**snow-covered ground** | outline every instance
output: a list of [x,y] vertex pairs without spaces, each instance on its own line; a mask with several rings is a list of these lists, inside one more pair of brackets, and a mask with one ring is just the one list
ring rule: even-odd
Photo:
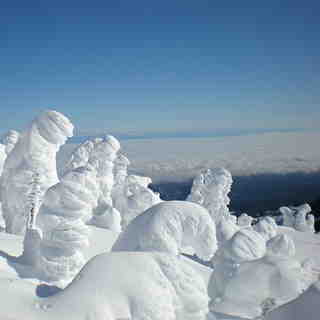
[[[271,217],[264,217],[255,224],[252,218],[244,214],[237,218],[229,210],[229,193],[232,187],[232,176],[227,169],[237,173],[271,172],[296,170],[309,171],[318,169],[316,163],[320,158],[317,152],[308,152],[304,142],[315,143],[319,137],[317,133],[266,134],[259,137],[259,144],[254,136],[232,137],[228,140],[206,139],[199,141],[167,140],[150,149],[150,140],[128,142],[122,145],[111,135],[84,143],[74,150],[75,146],[67,145],[58,155],[59,176],[55,167],[57,150],[72,133],[72,123],[62,115],[53,111],[46,111],[34,120],[30,126],[8,144],[1,147],[3,173],[0,186],[2,206],[0,220],[0,320],[54,320],[58,318],[68,320],[227,320],[253,319],[284,320],[318,319],[317,307],[320,296],[319,282],[320,270],[320,236],[314,233],[314,221],[309,204],[282,208],[284,226],[278,226]],[[171,177],[175,179],[190,177],[202,166],[208,167],[196,176],[188,201],[163,201],[148,186],[152,179],[130,173],[149,174],[158,181]],[[133,167],[123,152],[133,159]],[[301,148],[296,150],[297,143],[302,143]],[[232,150],[227,154],[222,152],[227,149]],[[209,159],[203,163],[203,155]],[[228,167],[211,170],[218,166]]]

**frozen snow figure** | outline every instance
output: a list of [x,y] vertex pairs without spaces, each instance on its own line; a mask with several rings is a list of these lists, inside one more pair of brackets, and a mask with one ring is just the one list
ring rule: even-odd
[[124,229],[128,226],[131,221],[147,209],[160,202],[161,202],[159,194],[152,191],[148,186],[151,182],[151,178],[132,175],[127,175],[124,181],[116,184],[112,193],[114,206],[121,212],[122,218],[122,228]]
[[315,232],[314,227],[314,219],[313,215],[310,214],[311,210],[312,210],[309,204],[304,204],[293,208],[296,210],[295,219],[295,224],[294,226],[296,230],[304,232],[310,232],[314,233]]
[[258,223],[254,225],[254,230],[255,230],[261,234],[266,240],[266,241],[276,236],[277,234],[277,225],[275,221],[272,217],[266,216],[268,217],[264,217],[258,221]]
[[278,209],[282,215],[283,219],[283,225],[285,226],[294,228],[299,231],[304,232],[309,232],[313,233],[315,232],[314,225],[314,216],[310,213],[312,209],[311,209],[310,205],[306,203],[299,206],[282,207]]
[[27,196],[31,179],[34,172],[38,172],[42,179],[41,188],[43,193],[51,186],[58,182],[56,167],[56,154],[59,149],[73,133],[73,126],[69,120],[62,114],[51,110],[42,112],[21,135],[15,146],[6,159],[1,180],[1,194],[3,214],[6,225],[6,231],[10,233],[19,234],[23,234],[26,226]]
[[184,248],[192,248],[195,254],[201,259],[207,261],[213,256],[217,248],[216,234],[215,225],[208,212],[205,208],[193,203],[184,201],[169,201],[162,202],[150,208],[140,215],[135,218],[121,234],[113,246],[112,251],[158,251],[171,253],[177,255],[184,252]]
[[293,228],[295,223],[295,219],[294,212],[296,212],[288,207],[284,206],[279,208],[279,211],[282,215],[283,221],[283,225],[287,227],[291,227]]
[[72,154],[70,159],[63,172],[67,173],[71,170],[89,164],[94,167],[97,173],[96,179],[99,187],[99,197],[97,206],[93,208],[92,217],[86,222],[103,228],[107,228],[117,232],[121,232],[121,216],[117,209],[113,205],[113,201],[111,195],[114,183],[114,172],[113,174],[114,163],[113,163],[117,156],[117,153],[120,148],[120,143],[116,138],[110,135],[107,135],[102,138],[96,138],[85,142],[76,148]]
[[20,136],[19,132],[18,132],[14,130],[9,130],[4,136],[2,139],[2,145],[3,143],[6,147],[6,153],[7,155],[11,152],[18,141]]
[[148,177],[133,175],[128,175],[127,168],[131,162],[122,154],[118,154],[114,168],[115,182],[112,193],[114,207],[121,213],[122,219],[121,223],[124,230],[133,219],[146,210],[161,201],[159,194],[152,191],[148,186],[151,184],[152,180]]
[[[230,202],[228,195],[231,189],[232,179],[230,172],[223,168],[217,168],[213,169],[207,169],[200,172],[194,179],[191,191],[186,200],[199,204],[208,210],[217,227],[217,237],[219,242],[224,242],[226,234],[223,233],[229,228],[229,231],[237,229],[233,220],[230,214],[228,206]],[[223,230],[220,231],[220,225],[223,218]]]
[[237,222],[237,223],[240,227],[245,228],[251,227],[252,223],[254,219],[250,216],[245,213],[243,213],[238,217]]
[[1,177],[3,170],[4,164],[7,157],[6,150],[6,146],[2,144],[0,144],[0,177]]
[[[2,174],[5,161],[8,155],[13,149],[19,138],[19,134],[18,132],[14,130],[10,130],[2,139],[2,141],[0,144],[0,178]],[[1,202],[1,198],[0,200]]]
[[117,155],[117,153],[120,148],[120,142],[114,137],[107,134],[104,138],[96,142],[94,147],[89,156],[88,163],[96,169],[97,173],[97,181],[99,188],[99,195],[97,207],[94,208],[93,213],[93,217],[89,223],[91,223],[99,227],[107,228],[117,232],[121,231],[121,225],[120,227],[121,218],[120,214],[116,208],[114,208],[111,194],[114,183],[113,169],[114,165],[113,163]]
[[[257,255],[255,259],[247,260],[233,266],[228,265],[228,254],[217,262],[215,271],[212,275],[209,285],[209,295],[211,298],[210,309],[215,312],[224,313],[233,316],[254,319],[264,315],[271,310],[295,298],[311,285],[314,280],[309,271],[294,258],[295,254],[295,247],[292,239],[285,235],[278,235],[268,241],[263,255]],[[251,253],[254,247],[252,242],[243,242],[243,250]]]
[[230,215],[228,207],[230,200],[227,194],[230,192],[232,183],[232,177],[229,171],[223,168],[218,168],[214,169],[207,169],[202,171],[195,177],[191,191],[191,192],[187,198],[187,201],[195,202],[207,208],[212,217],[216,224],[219,224],[222,217],[227,217]]
[[40,250],[41,255],[39,263],[39,267],[43,273],[43,277],[48,281],[56,281],[65,279],[69,279],[77,273],[84,263],[84,259],[82,253],[82,249],[88,246],[88,228],[84,222],[86,217],[91,216],[92,208],[96,206],[98,197],[98,189],[96,183],[96,172],[94,168],[89,165],[85,167],[79,167],[69,172],[62,178],[60,182],[48,189],[44,197],[37,220],[37,226],[42,230],[43,234]]
[[130,164],[130,162],[128,158],[124,155],[120,153],[118,153],[116,160],[115,158],[114,167],[114,179],[115,183],[114,184],[114,188],[115,188],[120,185],[124,184],[125,181],[128,175],[127,170],[127,169]]
[[40,176],[36,171],[32,178],[31,187],[30,191],[28,195],[28,201],[29,205],[28,210],[29,214],[27,220],[26,231],[24,237],[23,254],[18,259],[19,263],[35,266],[37,266],[40,259],[40,245],[42,237],[42,231],[36,227],[36,220],[42,201],[41,181]]

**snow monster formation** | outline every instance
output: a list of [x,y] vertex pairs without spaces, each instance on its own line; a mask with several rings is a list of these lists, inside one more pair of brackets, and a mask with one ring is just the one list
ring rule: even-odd
[[6,151],[5,149],[7,155],[12,151],[19,139],[20,135],[20,133],[14,130],[9,130],[4,136],[2,139],[2,144],[5,145],[6,149]]
[[[8,155],[13,149],[19,138],[19,134],[18,132],[14,130],[11,130],[5,134],[0,144],[0,178],[2,174],[5,161]],[[0,200],[1,202],[1,198]]]
[[21,234],[25,233],[27,205],[27,195],[30,187],[29,185],[35,172],[41,176],[41,190],[43,194],[51,186],[58,182],[56,167],[56,154],[59,149],[73,133],[73,126],[69,120],[62,114],[51,110],[42,112],[21,135],[13,149],[9,154],[4,165],[0,188],[2,204],[3,215],[6,225],[6,231],[10,233]]
[[158,194],[153,192],[148,186],[151,182],[151,178],[132,175],[128,175],[127,170],[130,162],[123,154],[119,153],[120,145],[119,141],[112,136],[108,135],[103,138],[96,138],[85,142],[75,149],[71,157],[64,170],[66,172],[88,163],[97,169],[97,180],[100,187],[100,194],[98,204],[94,209],[92,218],[88,223],[93,224],[99,227],[110,229],[117,232],[126,227],[131,220],[148,208],[161,201]]
[[[230,201],[228,195],[231,189],[232,179],[230,172],[223,168],[217,168],[213,169],[206,169],[200,172],[194,179],[191,191],[186,200],[199,204],[208,210],[217,227],[217,237],[219,242],[224,241],[225,237],[223,233],[226,229],[233,230],[237,229],[228,208]],[[221,225],[223,219],[223,230],[220,231]]]
[[37,220],[37,227],[42,230],[43,235],[40,246],[40,256],[39,267],[43,274],[44,279],[48,281],[57,281],[72,278],[79,270],[85,262],[83,257],[82,250],[89,245],[88,237],[90,232],[84,221],[91,216],[92,209],[97,205],[98,195],[98,188],[96,184],[96,172],[94,168],[89,165],[85,167],[80,167],[73,170],[64,175],[60,182],[49,188],[44,197]]
[[281,207],[280,206],[279,210],[282,215],[283,219],[283,225],[288,227],[292,227],[298,231],[315,233],[314,222],[315,222],[314,217],[310,212],[312,211],[310,205],[306,203],[299,206]]
[[183,253],[185,248],[192,248],[195,254],[201,259],[207,261],[211,259],[217,249],[217,245],[215,229],[215,225],[208,212],[205,208],[193,203],[184,201],[169,201],[162,202],[150,208],[140,215],[135,218],[121,234],[113,246],[112,251],[154,251],[167,252],[176,255]]
[[152,181],[149,177],[145,177],[134,175],[127,175],[127,167],[129,164],[129,160],[120,153],[115,162],[115,184],[112,193],[113,202],[115,207],[121,212],[122,218],[122,228],[125,229],[133,219],[149,208],[158,203],[161,202],[160,195],[154,192],[148,187]]
[[219,251],[213,259],[213,263],[215,270],[212,274],[209,284],[208,291],[211,299],[210,308],[211,311],[248,319],[257,319],[273,309],[296,298],[313,283],[314,279],[308,266],[300,263],[295,257],[295,246],[293,240],[286,235],[281,234],[274,237],[267,241],[255,231],[251,229],[242,229],[228,242]]
[[76,168],[89,164],[90,166],[94,167],[97,173],[96,177],[96,181],[99,188],[99,195],[97,205],[93,208],[91,217],[86,222],[102,228],[107,228],[117,232],[121,232],[121,224],[120,226],[121,218],[120,213],[114,208],[111,195],[114,182],[113,168],[114,166],[113,162],[117,156],[117,153],[120,148],[120,143],[116,138],[110,135],[106,135],[105,137],[89,140],[78,146],[72,154],[71,157],[64,170],[65,174]]

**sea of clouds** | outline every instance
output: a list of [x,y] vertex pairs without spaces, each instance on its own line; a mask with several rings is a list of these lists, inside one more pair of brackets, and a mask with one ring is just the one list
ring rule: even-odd
[[[320,132],[274,132],[272,133],[253,134],[244,136],[235,136],[208,138],[191,138],[139,139],[125,140],[121,141],[122,150],[131,161],[130,172],[151,177],[154,183],[162,186],[164,193],[170,193],[166,198],[184,198],[188,192],[190,185],[181,184],[191,180],[199,170],[206,168],[223,167],[229,170],[234,177],[234,182],[231,195],[233,208],[237,209],[242,208],[249,211],[277,208],[278,206],[309,201],[320,197]],[[58,166],[60,167],[75,146],[74,144],[68,144],[63,147],[58,155]]]
[[[224,167],[237,176],[244,176],[260,174],[283,174],[299,172],[308,173],[320,171],[320,132],[296,132],[292,133],[271,133],[255,134],[244,136],[236,136],[209,138],[177,138],[155,139],[137,139],[121,141],[122,151],[131,161],[130,172],[150,176],[155,183],[172,181],[174,182],[185,181],[193,177],[202,168]],[[58,167],[61,167],[76,145],[67,143],[60,151],[58,155]]]

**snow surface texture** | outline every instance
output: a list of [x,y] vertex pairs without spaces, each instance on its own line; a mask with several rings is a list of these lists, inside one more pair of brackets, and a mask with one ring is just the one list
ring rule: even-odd
[[183,252],[184,248],[189,247],[193,248],[194,252],[199,258],[207,261],[211,259],[217,249],[217,245],[215,229],[215,225],[206,209],[194,203],[182,201],[169,201],[160,203],[150,208],[140,215],[136,217],[120,235],[112,249],[114,251],[158,251],[171,253],[177,255]]
[[307,264],[303,264],[295,258],[295,246],[293,241],[289,236],[282,234],[277,235],[266,242],[266,239],[254,230],[245,228],[236,233],[218,252],[214,258],[213,263],[215,270],[212,275],[209,285],[208,290],[211,300],[210,309],[215,312],[246,318],[253,319],[262,316],[273,309],[296,298],[313,283],[314,279],[310,268]]
[[85,167],[80,167],[66,173],[60,182],[50,188],[46,193],[37,220],[37,226],[42,230],[43,234],[40,249],[40,259],[38,267],[42,270],[44,279],[48,281],[58,281],[62,279],[69,279],[77,273],[84,263],[83,251],[89,244],[88,238],[89,234],[88,228],[84,222],[87,218],[91,216],[92,209],[97,205],[98,195],[98,188],[96,184],[96,172],[94,168],[89,165]]
[[58,112],[49,110],[40,114],[22,134],[7,158],[4,165],[0,189],[1,194],[3,215],[6,225],[6,231],[10,233],[23,234],[26,226],[27,196],[32,175],[36,172],[42,177],[41,188],[43,193],[51,186],[58,182],[56,167],[56,154],[60,146],[64,144],[67,138],[72,136],[73,130],[73,126],[67,118]]
[[312,209],[311,208],[308,204],[304,204],[296,207],[292,206],[288,207],[283,207],[279,208],[280,213],[282,214],[283,220],[283,225],[288,227],[292,227],[299,231],[305,232],[309,232],[313,233],[315,232],[314,225],[314,216],[310,213]]

